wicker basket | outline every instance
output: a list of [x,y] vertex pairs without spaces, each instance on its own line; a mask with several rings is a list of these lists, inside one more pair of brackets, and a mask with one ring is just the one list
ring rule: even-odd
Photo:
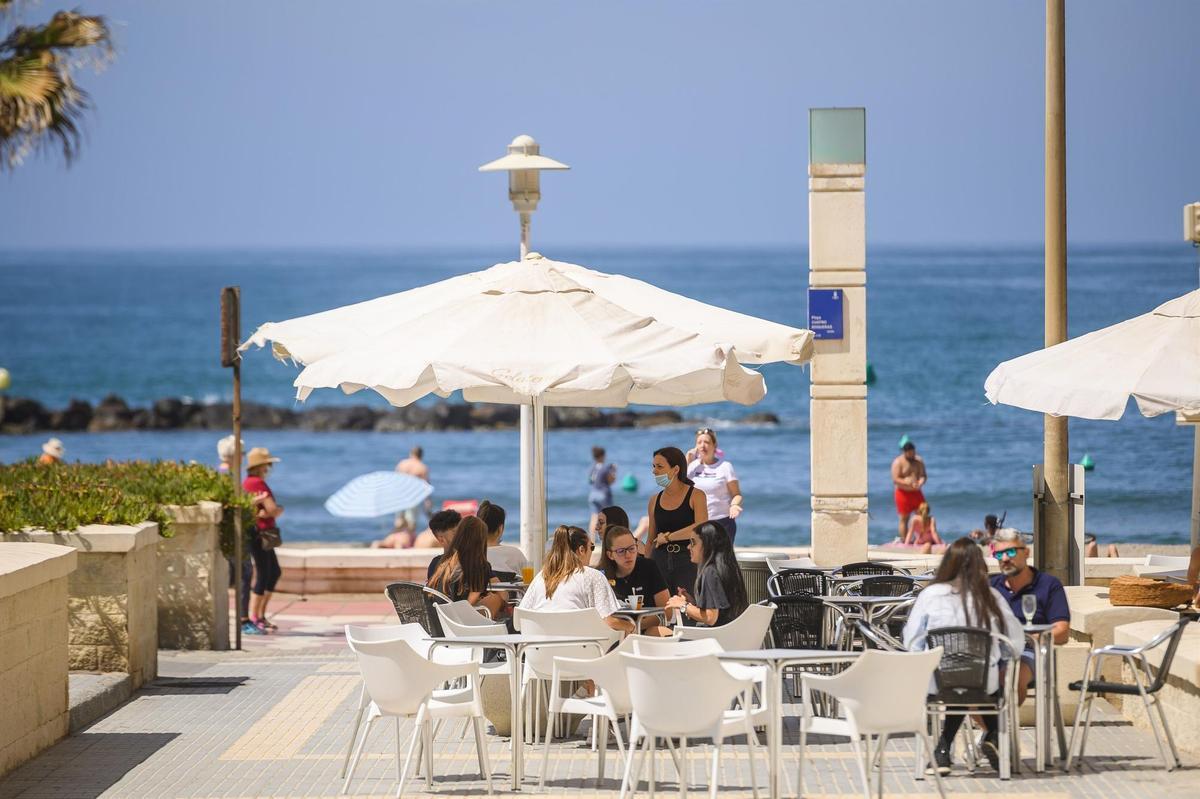
[[1194,594],[1194,589],[1188,586],[1137,576],[1123,575],[1114,578],[1109,587],[1109,599],[1112,606],[1135,606],[1164,608],[1168,609],[1190,604]]

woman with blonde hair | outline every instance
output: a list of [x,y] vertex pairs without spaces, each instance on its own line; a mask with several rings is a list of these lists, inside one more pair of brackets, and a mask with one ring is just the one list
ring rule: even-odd
[[632,623],[613,614],[620,608],[604,573],[588,566],[594,545],[588,532],[578,527],[561,525],[554,531],[551,551],[547,554],[542,569],[535,577],[519,604],[520,608],[530,610],[566,610],[594,608],[612,629],[630,633],[633,629]]
[[908,532],[903,545],[919,548],[923,554],[930,554],[935,546],[941,547],[945,546],[937,531],[936,521],[927,502],[921,502],[916,512],[910,519]]
[[475,515],[462,518],[454,532],[449,548],[427,581],[427,586],[443,593],[453,601],[466,600],[473,606],[482,605],[488,608],[493,618],[498,617],[507,605],[501,594],[489,593],[487,586],[495,578],[487,558],[487,525]]

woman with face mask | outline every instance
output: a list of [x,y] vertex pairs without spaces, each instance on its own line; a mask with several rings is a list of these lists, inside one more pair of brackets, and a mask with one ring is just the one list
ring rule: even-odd
[[666,579],[671,595],[675,594],[679,588],[693,590],[697,570],[688,553],[687,546],[696,525],[707,521],[707,500],[704,492],[696,488],[687,475],[687,465],[682,451],[674,447],[666,447],[655,451],[652,462],[653,478],[662,490],[650,499],[648,507],[649,526],[647,546],[651,559],[656,563]]

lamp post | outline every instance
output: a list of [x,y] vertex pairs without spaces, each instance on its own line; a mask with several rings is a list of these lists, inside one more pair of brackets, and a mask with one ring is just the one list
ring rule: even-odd
[[[520,532],[522,549],[534,568],[540,568],[546,539],[544,438],[545,411],[539,400],[520,405]],[[509,197],[520,220],[520,256],[523,260],[529,253],[531,217],[540,200],[540,171],[545,170],[567,170],[569,166],[540,154],[540,146],[532,137],[524,134],[516,137],[508,146],[506,155],[479,167],[480,172],[509,172]]]

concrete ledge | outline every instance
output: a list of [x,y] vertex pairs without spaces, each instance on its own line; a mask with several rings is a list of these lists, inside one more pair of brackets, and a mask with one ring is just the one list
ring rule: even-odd
[[152,521],[133,526],[115,525],[87,525],[68,532],[56,532],[41,530],[30,530],[4,534],[5,540],[12,542],[28,542],[64,545],[85,553],[117,553],[133,551],[156,544],[159,537],[158,525]]
[[69,730],[72,734],[88,726],[117,708],[132,696],[133,688],[131,676],[124,673],[113,673],[95,674],[84,672],[71,672],[69,676]]
[[53,543],[13,541],[0,540],[0,598],[11,596],[52,580],[68,576],[77,567],[77,554],[74,548]]
[[390,582],[409,580],[424,582],[429,562],[442,552],[440,548],[407,549],[403,550],[338,547],[304,549],[281,547],[276,550],[282,571],[277,591],[301,594],[334,593],[373,593],[381,591]]

